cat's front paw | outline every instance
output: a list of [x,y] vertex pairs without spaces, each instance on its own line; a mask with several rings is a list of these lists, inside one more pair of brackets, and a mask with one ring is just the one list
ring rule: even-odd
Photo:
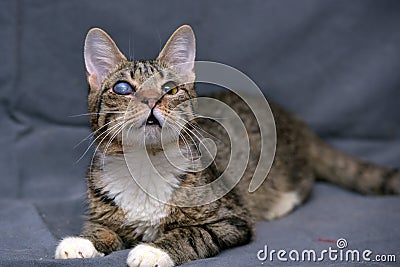
[[104,254],[97,251],[91,241],[85,238],[79,237],[67,237],[62,240],[57,247],[55,254],[55,258],[58,259],[84,258],[91,258],[95,257],[104,256]]
[[130,251],[127,259],[127,263],[129,267],[156,267],[154,266],[161,267],[170,267],[174,266],[174,263],[168,254],[164,251],[158,248],[146,244],[142,244],[137,246]]

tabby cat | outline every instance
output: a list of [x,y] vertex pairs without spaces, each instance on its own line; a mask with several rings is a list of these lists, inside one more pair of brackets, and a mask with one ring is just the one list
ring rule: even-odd
[[[192,104],[184,105],[178,113],[171,111],[181,103],[197,98],[194,86],[195,36],[190,26],[184,25],[175,31],[155,60],[130,62],[119,50],[114,42],[103,30],[96,28],[89,30],[85,41],[84,56],[90,89],[88,99],[91,126],[97,147],[87,178],[88,194],[88,215],[80,237],[65,237],[56,248],[55,257],[61,259],[99,257],[117,250],[132,248],[127,259],[128,266],[174,266],[197,259],[215,256],[224,249],[245,244],[251,241],[253,234],[253,224],[256,220],[277,218],[286,214],[306,199],[316,177],[365,194],[400,194],[400,170],[390,169],[359,161],[332,148],[317,137],[300,121],[275,104],[269,103],[276,123],[277,144],[275,158],[267,179],[255,192],[249,193],[248,186],[260,155],[260,134],[251,109],[233,93],[220,93],[213,96],[233,108],[243,121],[250,139],[250,157],[244,175],[235,188],[217,200],[205,204],[189,206],[172,204],[205,198],[194,190],[190,195],[183,188],[197,187],[211,183],[223,172],[231,152],[229,140],[223,127],[207,120],[193,120],[196,106]],[[197,134],[209,133],[215,137],[218,153],[213,163],[199,171],[174,166],[166,157],[167,152],[172,157],[191,154],[192,160],[200,155]],[[146,159],[150,161],[164,179],[160,182]],[[162,128],[169,128],[162,139]]]

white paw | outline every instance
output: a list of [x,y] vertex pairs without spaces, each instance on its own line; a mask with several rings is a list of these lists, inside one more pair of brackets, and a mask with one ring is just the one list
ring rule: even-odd
[[127,263],[129,267],[139,267],[137,266],[144,267],[171,267],[175,265],[172,260],[168,254],[162,250],[146,244],[141,244],[132,249],[128,254]]
[[104,256],[104,254],[97,251],[91,241],[85,238],[77,237],[67,237],[62,240],[59,244],[56,249],[55,256],[56,259],[60,259],[81,258],[91,258],[100,256]]

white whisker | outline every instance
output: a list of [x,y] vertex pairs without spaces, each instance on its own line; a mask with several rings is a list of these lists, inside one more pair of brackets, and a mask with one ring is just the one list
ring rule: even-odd
[[122,114],[126,112],[116,111],[108,111],[106,112],[101,112],[95,113],[97,112],[91,113],[85,113],[73,115],[72,115],[67,116],[72,118],[75,117],[87,116],[94,115],[98,115],[115,114]]
[[80,145],[82,143],[92,137],[96,135],[95,134],[101,130],[105,127],[112,123],[113,123],[118,120],[123,119],[123,117],[117,117],[116,119],[112,120],[107,123],[103,125],[95,131],[91,133],[83,139],[77,144],[74,147],[74,149]]
[[102,133],[94,140],[92,142],[86,150],[84,154],[83,154],[81,158],[87,153],[90,148],[98,139],[104,135],[104,136],[98,144],[99,145],[97,145],[92,157],[91,163],[92,165],[93,161],[95,155],[103,141],[107,138],[107,136],[111,134],[114,129],[116,129],[124,123],[125,122],[120,122],[118,123],[105,131],[105,132]]

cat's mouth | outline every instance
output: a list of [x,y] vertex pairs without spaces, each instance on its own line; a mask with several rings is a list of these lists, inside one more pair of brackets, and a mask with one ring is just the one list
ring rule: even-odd
[[154,116],[153,112],[152,111],[146,121],[146,126],[156,126],[161,127],[161,125],[158,119]]

